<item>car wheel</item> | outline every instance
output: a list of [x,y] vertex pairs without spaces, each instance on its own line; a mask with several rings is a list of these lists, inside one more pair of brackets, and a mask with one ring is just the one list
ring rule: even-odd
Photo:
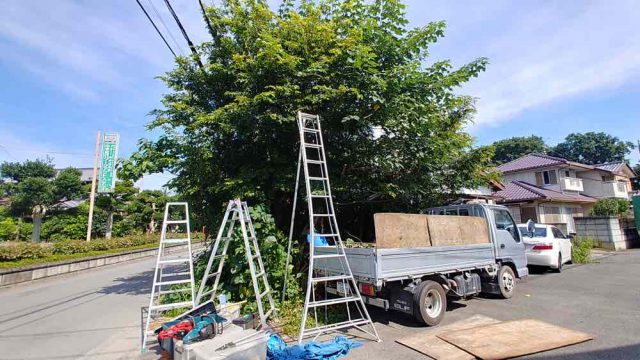
[[442,286],[437,282],[430,280],[426,280],[419,284],[414,294],[414,314],[417,319],[429,326],[434,326],[440,323],[445,314],[447,305],[447,300],[445,292]]
[[554,270],[559,273],[562,272],[563,266],[562,257],[561,253],[559,253],[557,263],[557,268]]
[[501,295],[504,299],[508,299],[512,297],[515,291],[516,282],[516,278],[512,268],[504,264],[500,269],[498,276],[498,281]]

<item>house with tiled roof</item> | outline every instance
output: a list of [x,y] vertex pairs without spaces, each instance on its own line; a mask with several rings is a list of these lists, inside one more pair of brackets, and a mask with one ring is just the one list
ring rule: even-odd
[[626,162],[621,162],[593,165],[587,165],[548,155],[532,153],[496,167],[496,171],[501,172],[505,188],[493,194],[500,198],[499,202],[509,207],[517,222],[525,222],[530,219],[536,222],[556,225],[569,233],[575,232],[573,217],[588,214],[594,204],[598,199],[611,197],[628,199],[631,191],[631,179],[636,175]]

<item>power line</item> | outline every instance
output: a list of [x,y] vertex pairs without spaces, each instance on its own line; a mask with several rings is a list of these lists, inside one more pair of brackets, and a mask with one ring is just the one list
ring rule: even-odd
[[166,5],[173,17],[182,33],[190,48],[197,62],[201,69],[204,68],[204,67],[200,59],[200,57],[194,45],[191,41],[186,32],[179,19],[177,15],[173,9],[169,1],[170,0],[164,0],[164,1]]
[[137,3],[146,16],[149,21],[150,21],[154,28],[161,38],[165,44],[169,49],[174,56],[174,57],[178,57],[174,51],[169,44],[158,28],[145,9],[139,0],[136,0]]
[[202,11],[203,16],[209,29],[212,36],[215,34],[214,30],[212,26],[209,18],[207,14],[203,3],[202,0],[198,0],[200,7]]
[[169,34],[169,36],[173,41],[174,45],[178,48],[181,54],[184,55],[184,52],[182,48],[178,42],[173,35],[172,31],[170,29],[164,21],[163,18],[155,6],[152,0],[147,0],[147,2],[151,7],[156,16],[159,20],[168,34]]

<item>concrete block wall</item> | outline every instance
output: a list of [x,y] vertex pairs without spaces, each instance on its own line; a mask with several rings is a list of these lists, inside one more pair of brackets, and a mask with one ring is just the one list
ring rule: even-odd
[[607,249],[614,250],[624,250],[630,248],[640,246],[640,238],[635,227],[631,227],[630,222],[615,217],[597,216],[590,216],[588,217],[575,217],[576,235],[583,237],[589,237],[598,242],[597,246]]

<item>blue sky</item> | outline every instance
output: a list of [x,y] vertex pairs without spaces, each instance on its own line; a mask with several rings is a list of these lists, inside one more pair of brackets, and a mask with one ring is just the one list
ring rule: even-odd
[[[541,136],[550,144],[555,144],[572,132],[603,131],[635,143],[640,137],[640,34],[637,28],[640,6],[637,2],[621,0],[615,2],[574,0],[516,2],[510,1],[483,1],[407,0],[410,26],[422,26],[430,21],[445,20],[448,24],[445,38],[431,49],[432,60],[449,58],[457,66],[482,55],[491,60],[487,71],[458,91],[476,97],[478,111],[475,122],[468,130],[477,138],[478,144],[486,144],[501,138],[534,134]],[[132,153],[139,137],[154,137],[143,127],[150,119],[147,113],[159,105],[160,96],[167,90],[155,77],[172,68],[172,56],[144,17],[134,0],[92,1],[57,0],[54,7],[37,0],[4,2],[0,19],[0,126],[0,161],[19,161],[29,158],[52,156],[57,166],[91,167],[96,130],[121,132],[121,157]],[[191,37],[197,42],[207,38],[196,0],[172,2]],[[153,3],[184,52],[188,49],[160,0],[141,0],[154,17]],[[143,179],[142,188],[158,188],[170,175],[159,174]],[[630,156],[634,163],[638,161],[637,151]]]

